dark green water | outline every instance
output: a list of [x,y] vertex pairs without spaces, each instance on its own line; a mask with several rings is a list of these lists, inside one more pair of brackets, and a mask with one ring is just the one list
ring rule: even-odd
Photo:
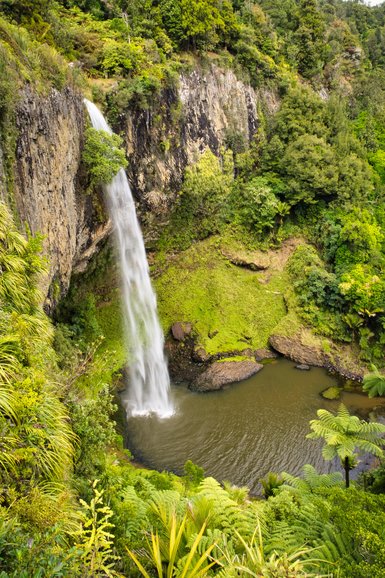
[[[223,391],[204,394],[192,393],[182,386],[173,386],[173,393],[177,413],[169,419],[162,420],[154,416],[129,418],[128,423],[129,444],[134,456],[153,468],[181,472],[184,463],[189,459],[204,468],[206,475],[212,475],[221,481],[228,480],[237,485],[246,485],[257,492],[258,480],[270,471],[299,474],[303,465],[309,463],[324,472],[337,468],[323,461],[320,449],[323,444],[304,438],[309,431],[309,421],[316,417],[317,409],[323,408],[335,410],[339,402],[325,400],[319,395],[322,390],[336,383],[336,379],[330,376],[323,369],[313,368],[309,371],[298,371],[290,361],[281,359],[265,366],[263,370],[251,379],[231,386]],[[369,402],[367,398],[356,394],[344,394],[344,401],[353,411]]]

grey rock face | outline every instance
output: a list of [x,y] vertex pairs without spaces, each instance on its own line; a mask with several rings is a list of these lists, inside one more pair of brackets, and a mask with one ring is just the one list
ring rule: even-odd
[[30,89],[26,89],[23,94],[17,112],[17,126],[19,134],[17,142],[15,174],[15,187],[14,200],[21,224],[26,223],[33,233],[39,233],[44,236],[43,247],[49,262],[49,271],[43,288],[46,295],[53,280],[57,280],[61,294],[67,290],[72,272],[84,270],[89,260],[96,250],[99,243],[109,234],[111,226],[108,219],[100,220],[91,198],[84,193],[85,184],[80,171],[85,119],[82,97],[70,89],[66,89],[62,92],[53,89],[46,97],[39,96]]
[[252,87],[238,79],[232,70],[220,68],[214,64],[210,64],[204,69],[198,65],[190,72],[183,72],[180,77],[178,88],[164,90],[156,104],[150,109],[129,111],[122,128],[126,135],[127,155],[129,159],[129,178],[136,195],[141,201],[144,208],[157,215],[166,215],[172,205],[181,186],[183,174],[187,165],[193,163],[207,147],[217,156],[223,147],[232,137],[249,144],[257,130],[260,122],[258,109],[261,104],[269,112],[274,112],[279,107],[279,100],[275,94],[263,90],[256,92]]

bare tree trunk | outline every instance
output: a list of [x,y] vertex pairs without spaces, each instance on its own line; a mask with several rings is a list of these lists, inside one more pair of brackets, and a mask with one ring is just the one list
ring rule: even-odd
[[344,461],[345,477],[346,488],[349,488],[350,483],[349,476],[350,466],[349,462],[349,458],[346,456]]

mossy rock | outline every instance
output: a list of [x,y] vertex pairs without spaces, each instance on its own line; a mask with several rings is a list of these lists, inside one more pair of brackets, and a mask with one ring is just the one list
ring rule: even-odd
[[342,391],[342,388],[337,387],[335,386],[331,386],[321,392],[322,397],[326,399],[333,400],[340,399]]

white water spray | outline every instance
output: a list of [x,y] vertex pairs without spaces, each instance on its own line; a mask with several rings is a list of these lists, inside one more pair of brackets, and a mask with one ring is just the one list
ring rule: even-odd
[[[129,375],[130,379],[126,409],[130,415],[143,415],[155,413],[162,417],[167,417],[173,414],[173,406],[170,400],[170,383],[167,365],[164,353],[164,339],[157,315],[156,297],[152,288],[142,234],[137,218],[133,198],[125,171],[121,168],[110,184],[104,187],[117,242],[121,269],[125,336],[128,350]],[[99,109],[91,102],[84,99],[93,127],[98,130],[102,130],[112,134],[111,130]]]

